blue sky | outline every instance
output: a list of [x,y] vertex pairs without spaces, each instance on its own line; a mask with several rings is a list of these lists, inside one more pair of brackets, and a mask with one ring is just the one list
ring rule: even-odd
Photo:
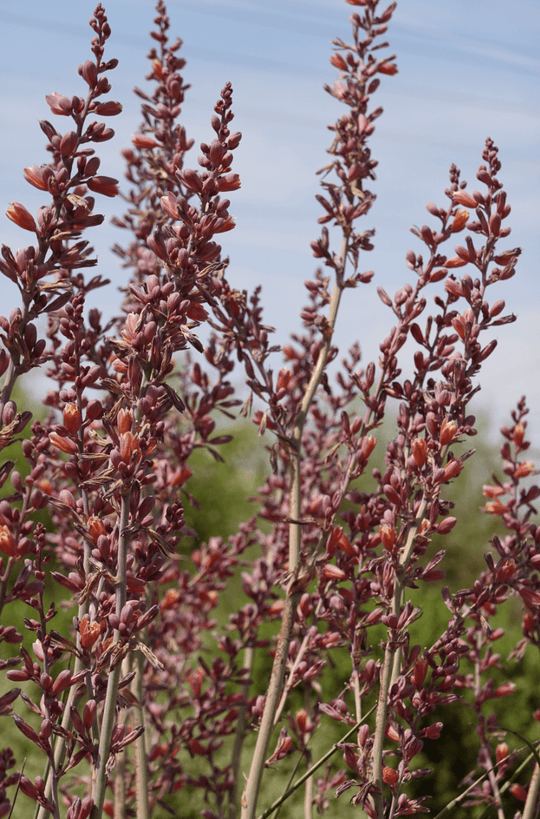
[[[389,29],[390,53],[397,52],[399,75],[384,78],[373,104],[385,107],[371,142],[373,157],[379,160],[378,177],[372,188],[378,198],[363,227],[376,227],[375,250],[363,257],[362,268],[376,270],[373,282],[347,294],[337,338],[343,350],[358,338],[366,362],[378,356],[378,346],[392,325],[392,315],[376,297],[377,284],[392,293],[409,278],[404,259],[407,249],[420,250],[409,226],[434,223],[424,206],[429,199],[443,205],[450,163],[456,163],[473,189],[481,186],[474,179],[486,135],[500,147],[501,173],[512,209],[508,247],[521,246],[524,251],[515,277],[492,291],[492,301],[503,297],[519,321],[496,330],[500,345],[485,365],[477,407],[489,410],[494,424],[504,423],[517,399],[527,391],[538,442],[540,438],[540,228],[540,49],[540,5],[534,0],[480,0],[474,3],[463,0],[401,0]],[[231,256],[230,279],[238,289],[263,286],[267,323],[275,325],[279,343],[301,326],[297,317],[305,301],[303,283],[315,269],[309,243],[318,236],[315,171],[326,163],[325,149],[331,140],[325,126],[341,113],[341,107],[322,90],[323,83],[335,80],[338,73],[328,62],[333,37],[349,37],[348,15],[355,9],[340,0],[196,0],[170,1],[171,35],[183,37],[184,79],[191,83],[182,113],[188,134],[197,144],[212,137],[209,120],[221,87],[230,79],[234,89],[235,128],[244,134],[233,168],[242,175],[242,188],[230,196],[238,228],[223,236],[224,251]],[[37,119],[52,118],[44,99],[46,93],[84,93],[76,66],[89,57],[91,31],[87,24],[95,4],[81,0],[24,0],[0,7],[3,44],[0,59],[2,86],[0,171],[2,208],[15,199],[35,211],[44,197],[23,181],[22,167],[47,160]],[[102,172],[121,179],[123,170],[119,153],[137,129],[140,117],[132,86],[143,86],[154,10],[151,0],[113,0],[104,4],[113,30],[107,54],[121,61],[111,76],[112,96],[125,106],[122,115],[109,121],[118,134],[114,140],[101,146]],[[96,305],[110,316],[124,275],[108,248],[125,237],[110,226],[95,232],[100,272],[114,281],[106,294],[96,295]],[[16,249],[29,238],[4,217],[0,240]],[[0,312],[7,314],[18,298],[9,282],[0,282]],[[99,202],[109,216],[122,210],[120,200]],[[195,151],[188,166],[197,167]]]

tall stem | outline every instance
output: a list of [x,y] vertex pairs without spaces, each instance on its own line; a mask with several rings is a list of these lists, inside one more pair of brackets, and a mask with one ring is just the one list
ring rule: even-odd
[[254,658],[254,649],[251,645],[245,648],[244,665],[247,679],[242,688],[242,692],[244,704],[240,707],[232,756],[231,770],[232,774],[232,786],[229,795],[229,819],[236,819],[238,814],[239,782],[239,778],[241,774],[241,763],[242,751],[245,738],[247,719],[247,700],[249,693],[249,680],[252,670]]
[[[91,819],[102,819],[103,809],[107,784],[107,763],[110,751],[111,740],[115,719],[118,688],[122,664],[118,659],[109,676],[103,713],[97,767],[93,784],[93,792],[94,804]],[[115,581],[116,603],[116,613],[119,618],[126,601],[126,561],[127,555],[130,490],[121,493],[121,505],[119,526],[117,573]],[[121,641],[119,632],[115,631],[114,639],[117,644]]]
[[301,540],[301,525],[297,522],[301,515],[301,443],[303,430],[311,404],[319,385],[326,366],[343,287],[342,283],[348,244],[347,236],[342,242],[340,271],[336,273],[336,278],[329,308],[328,321],[329,331],[325,334],[324,342],[303,397],[291,438],[291,472],[289,546],[289,569],[291,577],[286,596],[281,626],[267,695],[249,775],[242,799],[242,819],[254,819],[267,751],[282,690],[289,648],[292,636],[296,609],[301,592],[296,591],[300,562]]
[[[398,676],[401,662],[401,648],[389,633],[386,645],[378,699],[376,721],[375,736],[372,755],[373,765],[373,782],[377,789],[374,795],[374,800],[378,819],[384,819],[383,784],[383,746],[386,728],[388,695],[391,686]],[[392,613],[399,617],[403,603],[405,573],[419,528],[421,524],[427,505],[427,499],[424,495],[420,504],[415,522],[409,531],[406,543],[399,558],[400,568],[399,574],[395,576],[395,585],[392,606]]]

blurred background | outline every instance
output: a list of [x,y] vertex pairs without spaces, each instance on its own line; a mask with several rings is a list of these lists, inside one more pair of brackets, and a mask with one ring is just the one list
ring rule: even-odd
[[[505,246],[524,248],[516,277],[490,290],[490,302],[502,297],[518,322],[495,330],[501,344],[483,368],[476,408],[487,413],[493,438],[522,393],[528,394],[537,440],[540,435],[540,279],[538,275],[540,194],[539,165],[540,107],[538,102],[540,6],[531,0],[436,3],[410,0],[399,4],[387,34],[391,47],[380,56],[397,53],[398,75],[384,78],[372,104],[385,107],[371,141],[373,155],[380,163],[372,189],[378,200],[362,226],[376,229],[375,250],[361,259],[361,270],[374,269],[372,284],[347,293],[336,340],[343,351],[358,338],[366,361],[378,358],[378,346],[392,325],[392,315],[375,294],[379,284],[392,294],[412,275],[403,261],[407,249],[421,250],[409,226],[435,223],[424,207],[428,199],[444,205],[449,165],[455,162],[472,189],[481,187],[475,177],[486,135],[500,147],[501,174],[513,212],[507,222],[514,229]],[[272,0],[271,5],[253,0],[170,0],[171,38],[183,37],[184,78],[192,84],[183,107],[183,122],[196,143],[186,166],[197,167],[198,144],[212,137],[209,120],[221,87],[230,80],[234,89],[235,128],[245,134],[232,168],[241,174],[242,188],[230,196],[238,228],[223,236],[224,253],[230,255],[229,279],[240,290],[262,284],[266,323],[276,326],[279,344],[301,326],[298,315],[306,300],[303,281],[311,276],[315,266],[309,243],[318,236],[315,171],[325,165],[331,136],[325,127],[345,110],[321,87],[339,77],[328,61],[333,37],[349,38],[349,14],[356,9],[339,0]],[[0,59],[2,88],[0,172],[2,209],[15,199],[35,212],[45,197],[23,181],[22,168],[48,159],[37,119],[54,119],[56,128],[69,127],[51,114],[43,97],[48,93],[86,93],[76,66],[89,57],[92,32],[87,24],[95,3],[69,0],[23,0],[0,8],[3,43]],[[154,9],[152,0],[110,0],[105,6],[113,32],[106,56],[120,58],[119,67],[110,75],[112,94],[124,107],[122,115],[108,121],[118,136],[100,147],[102,173],[123,179],[123,159],[118,155],[140,123],[138,100],[131,92],[134,85],[144,86]],[[105,316],[113,314],[120,298],[113,292],[126,278],[109,246],[128,238],[110,224],[94,232],[100,272],[113,280],[112,286],[93,295]],[[6,218],[1,223],[0,239],[15,249],[30,239]],[[0,284],[0,312],[7,314],[19,300],[13,284],[3,278]],[[122,213],[122,201],[98,197],[97,211],[110,215]]]

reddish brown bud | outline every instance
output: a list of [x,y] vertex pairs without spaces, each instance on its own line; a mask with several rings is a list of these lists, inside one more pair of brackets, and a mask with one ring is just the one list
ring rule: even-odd
[[4,524],[0,526],[0,551],[10,557],[15,556],[17,549],[17,544],[8,526]]
[[458,256],[445,260],[444,264],[446,268],[454,268],[461,267],[467,264],[468,260],[463,259]]
[[[361,454],[367,459],[374,449],[377,443],[376,439],[372,436],[366,436],[362,438],[361,450]],[[354,427],[357,419],[354,420],[352,430],[354,434],[354,430],[355,431]]]
[[72,106],[72,101],[64,95],[58,94],[56,92],[46,96],[46,100],[51,109],[54,114],[68,116],[71,114]]
[[86,702],[83,711],[83,723],[86,729],[91,727],[94,723],[97,709],[97,705],[95,699],[91,699]]
[[387,524],[381,524],[379,531],[380,536],[384,547],[387,551],[392,552],[396,541],[396,534],[395,529],[391,526]]
[[447,517],[442,521],[438,524],[437,529],[438,533],[444,535],[449,533],[454,527],[457,521],[456,517]]
[[447,481],[457,476],[461,471],[464,465],[459,461],[453,458],[446,466],[444,470],[444,476],[443,480]]
[[305,733],[311,729],[309,723],[307,711],[304,709],[302,709],[297,712],[296,717],[296,723],[300,732]]
[[88,519],[87,528],[89,533],[93,540],[96,544],[99,537],[106,534],[106,530],[104,525],[101,519],[96,516],[91,515]]
[[78,66],[78,72],[89,86],[92,88],[95,86],[98,78],[97,68],[94,62],[86,60],[84,64]]
[[523,424],[516,424],[514,430],[512,438],[514,444],[519,447],[522,445],[525,431]]
[[472,208],[477,208],[478,204],[474,198],[468,193],[464,191],[460,190],[453,193],[453,198],[456,203]]
[[58,434],[58,433],[54,431],[49,434],[49,438],[51,445],[70,455],[76,454],[78,451],[78,447],[77,443],[69,439]]
[[120,434],[125,433],[131,431],[133,420],[132,414],[130,410],[120,409],[117,418],[117,422],[118,430]]
[[454,439],[455,433],[457,429],[457,424],[454,420],[450,420],[445,418],[442,422],[439,437],[440,444],[444,446],[450,443]]
[[424,683],[428,668],[428,663],[427,659],[423,658],[419,658],[414,662],[414,667],[412,680],[414,684],[418,689],[422,688]]
[[83,648],[90,649],[95,643],[99,637],[101,630],[100,626],[96,621],[90,622],[87,615],[85,615],[81,621],[79,627],[79,631],[81,639],[81,644]]
[[396,64],[385,61],[379,64],[377,69],[379,73],[382,73],[386,75],[394,75],[398,72],[398,68]]
[[527,799],[527,792],[523,786],[518,783],[513,783],[509,788],[509,790],[515,798],[519,800],[520,802],[525,803]]
[[465,226],[469,218],[469,211],[465,210],[461,210],[457,212],[452,223],[451,228],[452,232],[458,232],[462,230]]
[[336,54],[331,55],[330,60],[331,64],[337,68],[342,71],[347,71],[347,63],[341,55],[336,53]]
[[63,412],[63,419],[64,425],[69,432],[74,435],[79,431],[82,421],[81,413],[76,404],[72,403],[67,403]]
[[29,211],[21,204],[13,201],[6,211],[8,218],[23,229],[33,232],[37,231],[35,220]]
[[330,580],[342,580],[346,579],[347,575],[343,570],[336,566],[332,564],[326,564],[323,568],[321,572],[321,576],[325,579]]
[[159,144],[155,139],[148,134],[137,133],[133,135],[131,142],[134,146],[139,149],[150,149],[158,146]]
[[101,103],[96,103],[92,110],[92,111],[99,116],[113,116],[117,115],[121,113],[123,109],[121,103],[112,100]]
[[497,698],[505,697],[514,693],[515,689],[515,685],[512,681],[507,681],[500,686],[493,692],[493,696]]
[[88,188],[94,192],[100,193],[108,197],[114,197],[119,193],[118,184],[118,180],[110,177],[98,175],[91,178],[86,182]]
[[191,169],[185,169],[179,176],[180,180],[185,186],[189,190],[196,193],[200,193],[202,190],[202,181],[198,173]]
[[426,460],[427,450],[427,444],[424,438],[414,438],[411,443],[411,448],[414,460],[419,468],[423,466]]
[[48,190],[47,180],[53,175],[53,173],[49,166],[42,166],[39,169],[37,165],[34,165],[24,168],[23,175],[27,182],[37,188],[44,191]]
[[445,283],[445,289],[450,293],[455,296],[459,297],[463,296],[463,290],[461,284],[453,278],[448,278]]
[[509,752],[509,748],[507,743],[499,743],[496,747],[495,753],[497,762],[499,763],[508,757]]
[[241,185],[240,178],[238,174],[234,173],[230,173],[217,179],[217,189],[222,192],[231,191],[239,189]]
[[63,669],[58,675],[56,679],[53,684],[52,689],[53,694],[57,696],[65,690],[71,685],[72,677],[72,672],[68,669]]

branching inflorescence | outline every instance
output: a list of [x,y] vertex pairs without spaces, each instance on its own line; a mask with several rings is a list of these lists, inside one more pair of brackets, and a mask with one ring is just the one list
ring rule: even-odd
[[[521,250],[507,248],[509,206],[501,183],[498,148],[487,138],[477,178],[483,190],[470,192],[453,165],[443,205],[427,204],[432,223],[411,231],[426,250],[405,257],[415,279],[392,296],[377,288],[396,324],[380,346],[380,361],[360,368],[360,347],[353,345],[331,379],[328,365],[339,357],[333,339],[341,299],[374,276],[359,267],[375,233],[357,228],[376,198],[370,190],[376,164],[368,145],[382,110],[371,104],[382,77],[397,73],[394,57],[379,57],[395,3],[380,11],[379,0],[351,0],[352,43],[336,40],[331,62],[341,76],[327,91],[346,107],[334,126],[328,164],[320,174],[321,233],[311,247],[321,266],[306,286],[310,301],[301,314],[305,328],[280,349],[263,319],[260,290],[239,292],[229,282],[219,236],[235,227],[227,195],[241,186],[232,161],[242,135],[234,130],[230,83],[220,93],[196,170],[186,165],[193,142],[179,122],[186,89],[179,41],[169,43],[167,8],[158,0],[150,61],[153,92],[141,92],[143,123],[126,151],[126,213],[114,221],[130,238],[115,250],[129,273],[120,314],[106,325],[87,297],[107,282],[84,271],[97,263],[83,232],[102,223],[93,195],[117,196],[118,180],[100,174],[94,145],[115,135],[99,118],[121,114],[121,105],[107,98],[115,59],[103,60],[110,29],[100,4],[91,20],[93,58],[79,67],[88,97],[47,96],[52,113],[72,121],[65,134],[42,120],[51,161],[24,170],[25,180],[51,198],[34,217],[20,202],[9,205],[7,217],[33,235],[35,244],[15,253],[3,245],[0,271],[19,287],[22,304],[1,320],[0,447],[12,456],[0,466],[4,496],[0,503],[0,595],[3,689],[0,714],[22,733],[44,769],[31,780],[9,747],[0,753],[0,816],[20,815],[22,799],[32,799],[40,819],[181,815],[175,792],[201,793],[204,819],[268,816],[302,786],[305,818],[329,808],[329,794],[346,792],[374,819],[428,812],[427,797],[415,795],[415,785],[428,771],[417,763],[425,742],[438,740],[443,724],[431,715],[442,705],[469,709],[477,724],[478,764],[449,807],[488,805],[503,819],[506,791],[524,802],[523,818],[536,816],[540,778],[537,764],[526,787],[512,780],[518,754],[510,754],[498,716],[484,704],[513,694],[513,681],[495,683],[491,670],[505,665],[491,647],[504,633],[489,623],[514,598],[523,602],[522,636],[513,657],[540,643],[540,584],[533,462],[524,459],[527,408],[520,400],[501,452],[505,478],[484,487],[487,513],[500,518],[508,533],[494,538],[484,571],[470,589],[442,593],[448,612],[446,629],[433,644],[412,644],[411,628],[421,615],[424,585],[443,581],[445,552],[428,552],[433,537],[448,535],[456,523],[447,491],[475,451],[459,445],[477,432],[469,407],[481,366],[496,347],[483,333],[514,320],[499,297],[501,282],[512,277]],[[216,428],[216,416],[251,415],[261,434],[272,435],[269,477],[256,491],[257,512],[226,541],[218,534],[185,554],[178,547],[194,533],[184,521],[193,453],[204,448],[216,459],[231,436]],[[47,416],[35,421],[12,400],[18,378],[36,367],[48,374]],[[279,761],[299,758],[307,771],[272,804],[259,798],[266,770]],[[376,469],[373,453],[389,399],[398,401],[394,435]],[[342,737],[315,760],[310,742],[319,727],[334,724]],[[413,374],[404,378],[397,355],[410,338],[416,345]],[[230,375],[236,366],[244,373],[250,398],[236,397]],[[237,606],[219,619],[221,599]],[[204,345],[195,332],[205,323],[210,332]],[[22,634],[15,624],[21,603],[25,610]],[[58,610],[58,601],[71,610],[69,625]],[[332,767],[340,754],[350,772]],[[271,656],[270,679],[259,672]],[[12,455],[23,431],[22,456]],[[325,671],[339,666],[338,682]],[[361,477],[375,478],[371,491]]]

